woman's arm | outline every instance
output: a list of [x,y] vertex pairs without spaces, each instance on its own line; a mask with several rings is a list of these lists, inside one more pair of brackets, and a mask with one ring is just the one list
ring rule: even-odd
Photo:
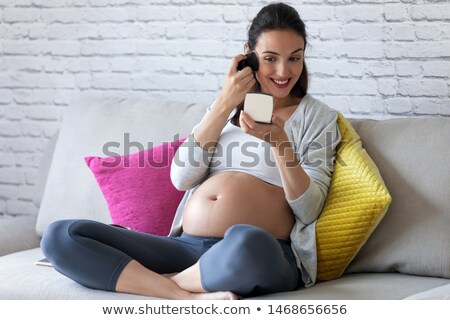
[[287,201],[298,219],[306,226],[316,220],[324,204],[331,178],[333,161],[336,147],[340,140],[340,135],[336,121],[338,115],[334,112],[330,111],[313,118],[322,120],[318,122],[308,124],[314,128],[302,137],[308,141],[296,141],[298,146],[303,145],[305,150],[294,150],[284,129],[284,122],[274,114],[271,125],[258,124],[243,112],[240,120],[241,126],[245,132],[252,134],[270,143],[278,166]]
[[212,107],[210,112],[206,115],[195,129],[193,133],[195,140],[204,150],[209,151],[213,150],[226,123],[231,113],[236,106],[244,100],[246,94],[256,83],[256,81],[251,68],[247,67],[240,71],[237,70],[238,62],[246,58],[246,55],[238,55],[233,58],[230,68],[225,78],[222,90],[216,102]]
[[190,189],[202,182],[208,173],[209,163],[212,156],[221,133],[232,111],[244,98],[246,93],[257,83],[250,67],[245,68],[241,71],[237,71],[237,63],[247,57],[244,55],[239,55],[234,57],[227,75],[225,78],[222,90],[218,98],[205,115],[199,124],[195,126],[188,138],[178,149],[173,159],[170,174],[173,185],[179,190],[185,191]]

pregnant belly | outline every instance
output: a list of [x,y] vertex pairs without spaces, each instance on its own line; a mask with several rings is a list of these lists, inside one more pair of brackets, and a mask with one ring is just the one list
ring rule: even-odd
[[246,173],[230,171],[212,176],[202,183],[190,198],[183,212],[183,230],[189,234],[201,236],[222,237],[227,229],[236,224],[249,224],[261,227],[280,239],[288,239],[294,223],[294,217],[285,197],[284,190],[280,187],[272,185]]

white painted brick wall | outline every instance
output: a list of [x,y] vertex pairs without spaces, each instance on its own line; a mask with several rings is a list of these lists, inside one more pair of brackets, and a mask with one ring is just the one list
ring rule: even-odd
[[[220,88],[231,57],[242,52],[247,28],[252,18],[266,1],[240,0],[236,1],[210,0],[0,0],[0,214],[34,214],[36,210],[31,201],[40,157],[48,139],[58,130],[71,94],[101,93],[146,98],[161,98],[210,104]],[[350,117],[382,118],[420,116],[450,116],[450,0],[305,0],[289,2],[299,11],[307,26],[310,45],[306,52],[311,77],[310,92]]]

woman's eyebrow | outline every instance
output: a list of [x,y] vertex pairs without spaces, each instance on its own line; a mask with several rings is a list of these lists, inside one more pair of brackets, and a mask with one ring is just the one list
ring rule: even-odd
[[[267,53],[276,55],[280,55],[281,54],[271,51],[265,51],[262,53]],[[298,48],[300,49],[295,50],[290,54],[292,54],[296,53],[300,51],[304,51],[304,49],[302,48]]]

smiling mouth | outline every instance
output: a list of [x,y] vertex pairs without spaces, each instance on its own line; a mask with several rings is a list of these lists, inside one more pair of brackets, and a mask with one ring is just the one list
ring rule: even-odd
[[275,87],[280,88],[284,88],[288,87],[289,84],[291,79],[290,78],[285,80],[279,80],[273,79],[271,78],[272,81],[275,86]]

